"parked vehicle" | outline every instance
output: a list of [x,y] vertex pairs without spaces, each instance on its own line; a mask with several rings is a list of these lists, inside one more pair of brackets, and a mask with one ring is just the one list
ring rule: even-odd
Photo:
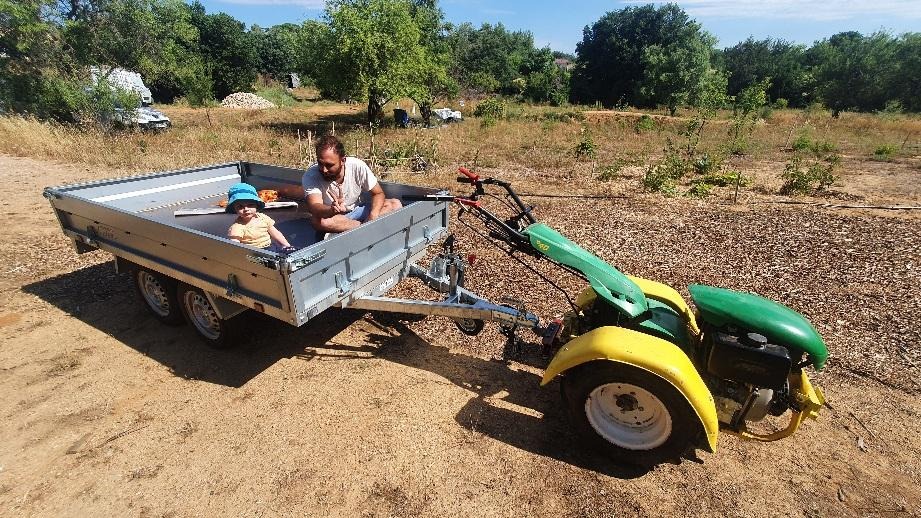
[[[357,299],[384,296],[398,281],[410,275],[420,278],[448,297],[437,305],[426,301],[401,301],[427,314],[517,322],[520,312],[490,303],[462,289],[463,282],[446,262],[439,262],[434,268],[422,269],[414,263],[447,232],[450,204],[412,201],[436,190],[381,181],[386,197],[402,199],[404,207],[348,232],[326,239],[316,234],[304,209],[304,194],[301,185],[302,170],[245,162],[237,162],[45,189],[44,195],[50,200],[65,234],[72,239],[78,254],[100,249],[114,254],[119,271],[129,271],[142,301],[156,318],[168,324],[191,323],[204,341],[216,347],[228,346],[236,338],[234,317],[251,309],[300,327],[330,306],[350,306]],[[276,190],[283,199],[303,202],[296,208],[274,210],[271,215],[277,227],[299,251],[289,255],[258,249],[227,239],[226,232],[236,216],[215,208],[232,184],[245,181],[258,189]]]
[[[715,452],[719,430],[753,440],[772,441],[792,435],[806,418],[816,418],[824,402],[824,394],[809,381],[805,368],[822,369],[829,354],[821,336],[803,316],[782,305],[756,295],[705,285],[688,286],[697,311],[693,312],[675,289],[652,280],[628,276],[537,220],[509,183],[463,170],[459,182],[473,185],[473,194],[463,197],[428,195],[431,200],[453,200],[461,205],[459,219],[468,214],[481,221],[490,238],[509,251],[526,254],[552,263],[583,278],[589,285],[577,296],[563,318],[536,329],[542,334],[545,353],[552,358],[543,375],[542,386],[560,376],[563,400],[577,429],[593,443],[620,460],[643,464],[673,459],[695,448]],[[512,214],[502,218],[480,204],[488,186],[504,190]],[[772,433],[750,431],[750,426],[770,415],[778,417],[789,414],[787,427]],[[472,335],[483,326],[468,326]],[[374,307],[359,300],[358,307]]]
[[[212,210],[231,184],[244,181],[259,189],[274,189],[282,199],[302,201],[301,170],[240,162],[45,189],[65,234],[72,239],[78,254],[99,249],[113,253],[118,270],[129,272],[141,299],[154,316],[166,324],[190,323],[204,341],[216,347],[231,345],[240,313],[255,310],[300,327],[331,306],[450,317],[464,334],[477,335],[488,321],[499,323],[511,356],[523,345],[518,333],[532,329],[549,361],[540,385],[561,378],[562,398],[576,428],[594,445],[620,461],[647,465],[693,455],[696,448],[714,452],[720,430],[753,440],[772,441],[794,434],[805,418],[816,418],[825,398],[811,383],[805,369],[822,369],[829,354],[822,339],[804,317],[786,307],[755,295],[700,284],[688,287],[697,309],[695,313],[674,289],[652,280],[627,276],[536,219],[509,183],[463,170],[459,181],[474,186],[470,196],[456,196],[432,189],[382,182],[387,197],[401,199],[404,208],[326,240],[317,235],[301,207],[273,212],[276,225],[298,250],[289,256],[227,240],[226,231],[235,215]],[[475,217],[488,231],[484,234],[513,254],[520,253],[545,260],[585,279],[588,284],[561,319],[542,321],[517,302],[491,303],[464,288],[465,262],[448,233],[449,205],[459,204],[459,218]],[[385,294],[405,277],[416,277],[443,296],[437,301],[390,298]],[[503,189],[512,214],[502,218],[481,204],[487,187]],[[752,432],[749,426],[769,416],[790,415],[786,427],[775,433]],[[428,269],[415,264],[446,235]]]
[[134,127],[146,130],[163,130],[171,127],[171,120],[161,112],[151,107],[153,101],[151,92],[144,83],[139,73],[117,68],[110,70],[103,67],[90,67],[91,83],[96,84],[104,78],[113,87],[128,91],[137,93],[139,101],[136,106],[124,107],[116,107],[111,120],[103,121],[126,127]]

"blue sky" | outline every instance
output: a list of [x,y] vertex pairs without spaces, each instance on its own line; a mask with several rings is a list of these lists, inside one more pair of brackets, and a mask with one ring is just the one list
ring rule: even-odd
[[[884,29],[896,34],[921,31],[921,0],[737,0],[673,0],[720,40],[719,47],[731,46],[751,36],[760,39],[771,37],[807,44],[839,32],[853,30],[867,34]],[[477,26],[483,23],[503,23],[508,29],[532,31],[537,46],[549,46],[556,51],[573,52],[577,42],[581,40],[583,28],[597,20],[606,12],[620,9],[626,6],[666,2],[594,0],[565,2],[516,0],[441,0],[440,5],[449,21],[456,24],[468,21]],[[287,22],[297,23],[322,16],[324,0],[201,0],[208,13],[225,12],[248,25],[256,24],[265,27]]]

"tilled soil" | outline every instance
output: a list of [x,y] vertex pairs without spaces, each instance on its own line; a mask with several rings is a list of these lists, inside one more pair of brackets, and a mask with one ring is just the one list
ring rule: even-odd
[[[77,256],[61,233],[41,187],[112,175],[20,158],[0,157],[0,187],[11,218],[3,234],[0,321],[0,515],[244,516],[331,515],[581,516],[703,514],[738,516],[812,515],[884,516],[921,514],[921,451],[919,391],[921,226],[916,218],[768,204],[730,205],[636,195],[605,200],[561,199],[539,201],[540,218],[626,272],[683,287],[696,282],[756,292],[804,313],[824,336],[832,354],[827,369],[813,376],[831,405],[791,439],[762,445],[721,434],[718,453],[701,455],[702,463],[665,464],[648,471],[630,470],[597,458],[571,432],[554,383],[540,389],[540,357],[529,348],[518,361],[499,362],[503,341],[493,329],[469,339],[445,319],[402,319],[393,315],[330,310],[300,329],[253,315],[241,346],[228,352],[203,348],[189,327],[164,327],[147,314],[106,253]],[[468,274],[468,288],[492,299],[513,295],[544,318],[565,310],[565,297],[455,219],[454,225],[463,251],[478,255]],[[524,259],[572,295],[582,282]],[[395,289],[395,296],[432,297],[428,290],[408,280]]]

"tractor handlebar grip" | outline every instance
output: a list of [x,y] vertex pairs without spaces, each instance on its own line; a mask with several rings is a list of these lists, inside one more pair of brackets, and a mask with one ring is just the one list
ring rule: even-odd
[[465,175],[469,180],[475,181],[479,179],[479,176],[476,174],[463,167],[459,167],[458,170],[461,174]]
[[459,183],[468,184],[472,183],[472,182],[471,178],[464,176],[458,176],[455,180]]

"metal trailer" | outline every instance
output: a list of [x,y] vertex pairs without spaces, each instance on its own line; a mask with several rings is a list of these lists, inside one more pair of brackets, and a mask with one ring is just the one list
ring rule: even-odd
[[[236,334],[231,331],[233,317],[247,310],[256,310],[299,327],[332,306],[452,317],[463,332],[477,333],[485,321],[496,321],[507,327],[539,328],[539,319],[523,311],[486,301],[463,288],[463,265],[452,252],[437,255],[427,270],[416,265],[430,247],[447,234],[450,202],[425,200],[426,196],[445,193],[431,189],[381,181],[386,197],[400,199],[405,207],[350,231],[324,239],[312,227],[304,207],[305,198],[301,184],[302,170],[247,162],[237,162],[47,188],[43,193],[54,209],[64,234],[71,238],[78,254],[100,249],[114,254],[119,271],[130,271],[141,298],[157,318],[170,325],[188,321],[205,341],[217,347],[229,345]],[[298,250],[288,255],[251,247],[228,239],[225,234],[236,216],[227,212],[177,217],[176,210],[214,207],[231,185],[244,180],[259,190],[274,189],[282,198],[301,202],[298,207],[269,211],[277,227]],[[396,283],[409,276],[417,277],[445,296],[439,301],[406,300],[384,297]]]

